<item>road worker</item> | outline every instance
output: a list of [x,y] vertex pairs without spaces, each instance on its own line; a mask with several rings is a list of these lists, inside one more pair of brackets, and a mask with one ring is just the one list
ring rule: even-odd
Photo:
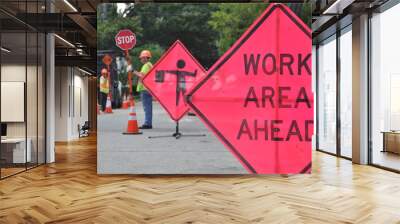
[[109,87],[108,72],[106,68],[103,68],[101,71],[100,84],[100,93],[99,98],[101,106],[101,109],[104,113],[106,106],[107,99],[109,92]]
[[143,129],[152,129],[152,96],[144,86],[142,82],[142,80],[148,73],[151,69],[153,65],[150,61],[150,59],[152,56],[150,51],[148,50],[142,50],[139,56],[140,62],[143,64],[140,71],[134,71],[133,73],[140,78],[137,87],[137,92],[141,94],[140,95],[142,102],[145,115],[145,120],[143,125],[138,128]]

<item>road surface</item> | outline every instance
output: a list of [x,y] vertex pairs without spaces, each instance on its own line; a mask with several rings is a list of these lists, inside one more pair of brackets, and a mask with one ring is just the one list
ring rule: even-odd
[[[103,114],[98,116],[98,173],[101,174],[242,174],[247,172],[240,163],[224,146],[205,126],[196,116],[185,116],[180,121],[180,131],[184,134],[205,134],[205,137],[184,137],[177,139],[172,137],[149,139],[148,136],[172,135],[175,130],[175,123],[171,120],[166,112],[157,102],[153,102],[153,130],[144,130],[142,135],[122,135],[122,132],[126,129],[129,110],[113,110],[113,114]],[[136,105],[136,109],[139,125],[144,121],[144,114],[141,103],[139,101]]]

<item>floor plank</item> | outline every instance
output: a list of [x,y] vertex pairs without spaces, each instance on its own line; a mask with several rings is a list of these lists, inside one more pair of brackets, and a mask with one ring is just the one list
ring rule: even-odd
[[281,176],[277,175],[261,176],[231,175],[191,175],[181,176],[165,175],[153,176],[113,175],[97,176],[96,171],[96,137],[91,137],[68,143],[58,143],[56,147],[56,163],[40,167],[0,181],[0,223],[400,223],[400,175],[368,166],[354,165],[349,161],[318,152],[313,153],[313,174],[307,175]]

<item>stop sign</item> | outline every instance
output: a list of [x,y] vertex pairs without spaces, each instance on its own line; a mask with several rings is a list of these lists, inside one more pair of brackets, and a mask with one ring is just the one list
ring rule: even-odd
[[128,50],[133,48],[136,44],[136,37],[134,33],[130,30],[128,29],[124,29],[122,30],[121,30],[116,34],[115,39],[116,46],[123,50]]
[[313,131],[313,100],[311,74],[311,31],[287,6],[279,4],[271,4],[264,12],[220,59],[209,69],[205,78],[188,93],[188,104],[202,120],[217,136],[250,173],[268,174],[277,173],[309,173],[311,169],[311,142]]
[[188,112],[189,108],[185,100],[187,92],[197,84],[199,80],[205,77],[206,73],[205,70],[190,53],[183,44],[178,39],[163,55],[149,72],[143,79],[143,83],[149,91],[160,103],[174,121],[178,121]]

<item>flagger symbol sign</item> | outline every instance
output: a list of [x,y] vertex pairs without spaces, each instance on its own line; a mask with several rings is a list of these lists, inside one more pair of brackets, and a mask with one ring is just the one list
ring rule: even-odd
[[[196,77],[197,69],[193,72],[189,72],[180,69],[184,69],[186,64],[184,60],[183,59],[179,59],[176,64],[177,70],[156,70],[156,73],[155,82],[163,83],[164,81],[165,74],[175,75],[176,77],[176,106],[179,106],[180,102],[185,104],[184,99],[186,91],[186,81],[185,76]],[[184,100],[179,100],[182,98]]]
[[179,40],[174,43],[154,66],[151,71],[147,74],[143,80],[143,83],[146,87],[158,100],[168,113],[173,120],[178,121],[189,109],[189,108],[185,101],[186,94],[192,87],[196,85],[199,80],[205,76],[205,70],[195,59]]

